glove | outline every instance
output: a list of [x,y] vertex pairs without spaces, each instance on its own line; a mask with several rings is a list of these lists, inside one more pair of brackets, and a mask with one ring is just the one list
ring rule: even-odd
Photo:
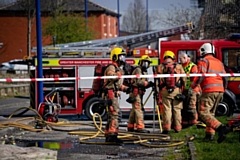
[[130,94],[129,93],[133,92],[133,88],[132,87],[128,87],[126,91],[126,94]]
[[154,82],[150,81],[149,81],[147,86],[145,87],[148,88],[153,87],[154,86]]
[[184,96],[186,95],[181,94],[177,94],[174,98],[179,101],[184,101],[186,97]]

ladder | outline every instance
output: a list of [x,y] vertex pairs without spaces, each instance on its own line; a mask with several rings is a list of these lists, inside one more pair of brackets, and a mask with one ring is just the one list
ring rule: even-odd
[[85,46],[98,47],[103,46],[101,47],[115,45],[122,46],[120,45],[135,46],[135,47],[150,43],[156,41],[160,38],[172,36],[178,34],[189,33],[193,31],[194,29],[194,25],[190,22],[183,25],[178,26],[169,28],[167,29],[153,31],[139,34],[114,38],[102,39],[78,42],[71,43],[59,44],[56,46],[63,47],[81,47]]
[[[178,34],[189,33],[193,31],[194,30],[194,26],[191,22],[183,25],[178,26],[166,29],[153,31],[150,32],[133,35],[114,38],[102,39],[86,41],[70,43],[60,44],[56,44],[54,48],[51,44],[51,46],[45,46],[42,50],[43,56],[49,57],[54,56],[62,57],[64,56],[85,57],[94,57],[96,58],[110,56],[108,55],[113,45],[122,46],[126,46],[132,49],[133,48],[140,46],[149,44],[153,42],[158,42],[159,37],[160,38],[172,36]],[[32,52],[37,52],[37,48],[35,46],[32,50]],[[85,54],[87,53],[92,53],[90,54]],[[103,53],[101,54],[96,54],[98,53]]]
[[[110,48],[106,47],[43,47],[42,51],[43,57],[79,57],[94,57],[98,58],[102,57],[106,57],[108,52],[110,52]],[[32,52],[36,52],[37,54],[37,47],[33,47]]]

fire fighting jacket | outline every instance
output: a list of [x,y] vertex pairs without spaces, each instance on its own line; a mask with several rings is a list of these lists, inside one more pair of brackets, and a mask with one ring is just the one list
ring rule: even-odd
[[[147,86],[148,84],[148,80],[145,78],[133,78],[131,79],[131,83],[134,87],[138,87],[143,88]],[[141,68],[139,67],[137,67],[133,70],[132,75],[147,75],[147,72],[143,72]]]
[[[199,77],[194,77],[193,83],[191,84],[191,88],[195,89],[196,85],[200,85],[203,93],[204,92],[224,92],[226,87],[227,87],[227,77],[213,76],[203,76]],[[222,62],[211,55],[206,55],[205,57],[201,59],[198,63],[198,73],[212,73],[217,74],[222,73],[226,73]]]
[[[175,68],[174,70],[175,74],[183,74],[185,73],[183,68],[181,64],[176,64]],[[186,77],[176,77],[175,80],[176,83],[179,82],[180,79],[182,84],[180,85],[183,87],[185,87],[186,83]],[[164,64],[159,64],[161,65],[158,65],[157,69],[157,73],[160,74],[164,74],[164,68],[165,70]],[[160,78],[160,87],[164,82],[164,78]],[[170,62],[173,63],[175,62]]]
[[[114,89],[112,90],[117,91],[119,90],[124,91],[126,90],[126,86],[122,85],[122,80],[119,78],[114,78],[110,79],[104,79],[104,88],[107,89]],[[112,65],[110,65],[105,69],[104,76],[120,76],[118,77],[122,76],[122,72],[123,73],[120,68],[119,68],[117,63],[113,62]]]

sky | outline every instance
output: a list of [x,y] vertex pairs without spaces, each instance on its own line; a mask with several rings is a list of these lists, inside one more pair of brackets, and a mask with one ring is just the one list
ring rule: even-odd
[[[148,5],[149,10],[159,10],[166,9],[172,4],[179,4],[183,5],[188,8],[189,6],[190,8],[190,1],[192,0],[148,0]],[[117,11],[117,0],[90,0],[92,1],[99,4],[103,6],[111,9]],[[130,2],[132,2],[135,0],[119,0],[120,8],[120,10],[121,12],[127,10],[128,7]],[[143,2],[145,5],[147,0],[143,0]]]
[[[172,3],[173,4],[176,6],[181,5],[185,7],[183,8],[190,8],[191,6],[190,0],[142,0],[144,5],[146,6],[146,2],[148,2],[148,6],[149,14],[154,10],[156,11],[157,10],[160,14],[162,11],[163,15],[165,13],[164,10],[171,8]],[[96,3],[104,7],[108,8],[117,12],[117,2],[118,0],[91,0],[91,1]],[[120,13],[122,15],[120,18],[120,25],[122,22],[122,18],[124,14],[124,12],[126,12],[130,3],[135,1],[133,0],[119,0],[119,5]],[[157,25],[152,25],[155,26],[151,29],[163,29],[158,27],[161,27]]]

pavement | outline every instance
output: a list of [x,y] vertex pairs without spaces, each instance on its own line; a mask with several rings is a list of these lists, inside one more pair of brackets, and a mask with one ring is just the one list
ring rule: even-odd
[[[79,143],[79,139],[87,136],[73,134],[69,134],[70,131],[93,131],[94,133],[98,132],[96,128],[92,126],[93,122],[89,120],[73,120],[75,121],[60,118],[59,121],[63,121],[66,123],[80,123],[77,125],[67,127],[57,126],[47,132],[34,132],[21,129],[14,127],[8,127],[4,129],[0,129],[0,137],[5,137],[6,142],[10,142],[13,138],[17,146],[24,147],[34,147],[47,148],[53,151],[57,151],[57,159],[61,160],[70,159],[72,160],[77,159],[95,159],[93,160],[102,159],[150,159],[155,160],[163,159],[170,154],[173,155],[180,154],[181,147],[183,147],[183,145],[167,148],[151,148],[138,144],[109,145],[102,145],[94,144],[96,142],[105,142],[105,137],[99,137],[87,140],[89,142],[93,142],[93,144],[88,144]],[[33,117],[36,115],[32,112],[27,112],[20,116],[16,116],[9,119],[8,118],[9,115],[16,110],[20,108],[29,106],[29,99],[22,97],[14,97],[16,98],[4,99],[0,99],[0,123],[11,122],[15,122],[32,126],[34,129],[35,124],[33,119],[27,119],[27,117]],[[146,125],[147,129],[151,131],[151,133],[159,133],[159,126],[155,122],[155,129],[153,126],[153,120],[146,120]],[[120,125],[119,130],[126,131],[127,127],[127,119],[123,119]],[[34,149],[34,153],[39,154]],[[103,125],[104,127],[106,122],[105,121]],[[31,152],[31,150],[26,152]],[[55,153],[50,153],[53,155]]]

